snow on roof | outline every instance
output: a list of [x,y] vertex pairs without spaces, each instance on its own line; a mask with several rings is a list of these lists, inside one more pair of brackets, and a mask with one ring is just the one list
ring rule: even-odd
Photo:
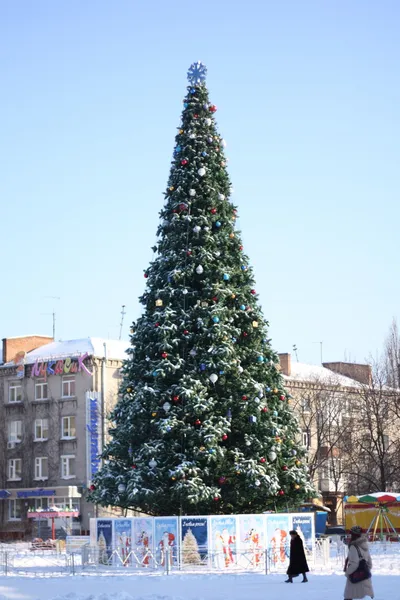
[[54,360],[69,357],[74,357],[81,356],[85,354],[99,358],[104,358],[105,354],[108,359],[124,360],[127,358],[126,351],[130,343],[125,341],[89,337],[91,338],[87,338],[74,340],[59,341],[46,344],[28,353],[25,359],[25,364],[32,364],[38,361]]
[[291,376],[283,376],[287,380],[294,380],[308,382],[323,383],[326,385],[337,385],[349,387],[361,387],[361,384],[357,381],[351,378],[341,375],[321,366],[297,362],[291,362]]

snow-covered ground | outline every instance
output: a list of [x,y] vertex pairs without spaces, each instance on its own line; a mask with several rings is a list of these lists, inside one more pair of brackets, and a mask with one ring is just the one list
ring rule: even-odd
[[[290,600],[337,600],[343,598],[343,591],[345,580],[343,574],[338,573],[330,575],[310,575],[309,584],[302,584],[299,579],[292,585],[284,583],[284,575],[271,575],[267,576],[259,574],[223,575],[208,574],[200,575],[162,575],[152,574],[133,576],[81,576],[56,578],[0,577],[0,600]],[[377,575],[373,578],[375,589],[375,600],[400,600],[400,575]]]

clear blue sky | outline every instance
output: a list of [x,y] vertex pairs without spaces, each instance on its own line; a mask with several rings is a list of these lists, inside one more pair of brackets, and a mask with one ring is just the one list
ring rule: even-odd
[[96,336],[118,337],[121,305],[128,306],[123,336],[128,337],[129,323],[140,313],[137,298],[144,288],[143,271],[150,259],[185,89],[189,63],[199,59],[207,64],[211,100],[218,105],[217,122],[228,144],[227,152],[245,246],[254,266],[264,312],[270,323],[274,347],[281,352],[298,345],[300,361],[319,362],[319,341],[323,339],[324,361],[348,358],[362,360],[380,347],[393,316],[400,317],[399,237],[400,91],[399,0],[258,0],[146,1],[67,0],[3,0],[0,5],[1,140],[0,151],[0,240],[2,249],[0,311],[0,337],[51,332],[51,310],[57,308],[57,338]]

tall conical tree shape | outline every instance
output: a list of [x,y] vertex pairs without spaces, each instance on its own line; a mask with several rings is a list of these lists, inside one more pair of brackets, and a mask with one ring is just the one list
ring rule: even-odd
[[[278,358],[267,337],[267,324],[263,319],[248,258],[244,253],[239,232],[235,229],[236,209],[230,202],[231,188],[224,155],[224,141],[217,132],[214,117],[216,107],[209,102],[202,63],[192,66],[168,184],[158,232],[157,255],[145,273],[147,285],[141,300],[145,311],[132,328],[130,356],[124,367],[119,401],[112,415],[114,426],[104,454],[105,464],[94,479],[90,499],[100,504],[133,507],[154,515],[228,513],[253,513],[300,502],[312,493],[305,463],[305,449],[300,445],[297,420],[292,413],[277,366]],[[127,487],[125,493],[117,493],[121,482]]]

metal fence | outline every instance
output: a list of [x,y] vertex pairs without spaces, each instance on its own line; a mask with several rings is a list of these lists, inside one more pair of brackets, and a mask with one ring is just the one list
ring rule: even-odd
[[[235,553],[221,552],[210,553],[206,551],[190,552],[178,552],[146,549],[108,547],[104,548],[84,546],[78,551],[66,553],[54,550],[41,551],[4,546],[0,547],[0,575],[15,576],[33,576],[50,577],[82,575],[121,575],[191,573],[211,572],[216,573],[251,573],[270,574],[286,572],[289,548],[280,548],[277,552],[274,548],[237,549]],[[342,570],[347,552],[346,545],[329,543],[329,540],[317,540],[307,552],[307,559],[312,572],[337,572]],[[373,559],[375,573],[388,573],[400,570],[400,544],[380,543],[372,543],[370,548]]]

